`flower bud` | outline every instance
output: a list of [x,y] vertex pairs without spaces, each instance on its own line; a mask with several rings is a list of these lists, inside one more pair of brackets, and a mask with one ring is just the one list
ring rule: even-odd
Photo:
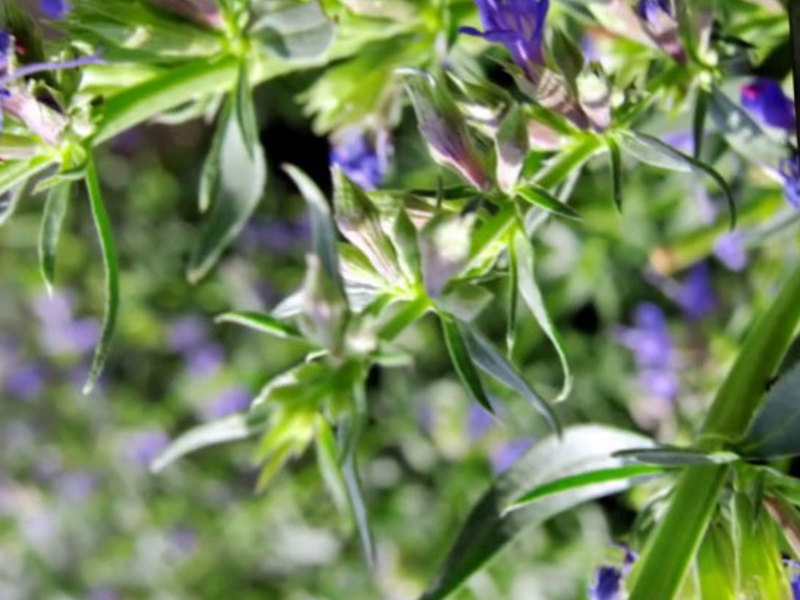
[[304,333],[320,342],[324,347],[335,353],[342,348],[348,313],[347,301],[341,288],[328,276],[319,259],[315,254],[309,254],[306,258],[307,267],[303,290],[303,316],[300,323]]
[[5,111],[22,121],[29,130],[51,146],[58,145],[62,135],[68,124],[67,118],[39,101],[26,88],[14,87],[7,90],[2,99],[2,106]]
[[217,29],[221,28],[223,24],[222,17],[219,7],[216,3],[211,0],[147,0],[150,2],[160,6],[170,11],[181,15],[201,25]]
[[486,190],[490,185],[490,179],[480,156],[469,133],[465,120],[447,91],[443,80],[423,71],[412,69],[402,69],[402,73],[405,85],[413,104],[421,133],[427,142],[433,158],[438,162],[454,169],[479,190]]
[[423,278],[426,291],[433,298],[440,296],[452,278],[457,275],[466,267],[469,258],[471,242],[471,235],[475,219],[474,213],[462,216],[455,214],[438,213],[426,226],[420,234],[420,249],[422,260]]
[[604,131],[611,125],[611,104],[612,90],[609,80],[599,63],[591,63],[577,78],[576,83],[580,100],[581,107],[595,130]]

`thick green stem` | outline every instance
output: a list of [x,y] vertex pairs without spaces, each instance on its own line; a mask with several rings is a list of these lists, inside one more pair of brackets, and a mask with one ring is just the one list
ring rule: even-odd
[[[700,434],[699,445],[707,450],[717,450],[727,442],[736,440],[744,434],[763,397],[767,385],[778,369],[794,337],[800,321],[800,267],[798,265],[768,310],[757,320],[743,344],[741,351],[716,397]],[[688,468],[680,478],[665,516],[652,536],[640,559],[636,570],[630,600],[672,600],[678,592],[685,575],[701,542],[715,509],[730,467],[722,466]]]

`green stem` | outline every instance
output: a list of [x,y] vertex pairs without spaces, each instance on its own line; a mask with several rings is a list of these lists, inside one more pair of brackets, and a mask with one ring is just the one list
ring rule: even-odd
[[[737,440],[743,435],[760,404],[767,385],[778,369],[795,335],[800,319],[800,265],[794,271],[766,313],[757,319],[725,381],[719,390],[700,434],[699,445],[708,450],[719,450],[728,442]],[[668,511],[646,546],[634,574],[630,600],[672,600],[678,592],[685,575],[702,540],[709,522],[716,508],[723,485],[730,473],[730,466],[721,466],[688,468],[681,477],[675,489]]]
[[432,308],[432,304],[429,298],[421,294],[418,298],[408,303],[380,328],[379,333],[380,339],[390,342],[397,338],[406,328],[420,319]]

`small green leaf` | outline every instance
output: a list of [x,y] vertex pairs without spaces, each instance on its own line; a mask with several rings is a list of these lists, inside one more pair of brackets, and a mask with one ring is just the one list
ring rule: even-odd
[[697,572],[700,596],[700,600],[737,600],[737,594],[736,553],[728,522],[718,517],[716,522],[711,524],[697,554]]
[[215,265],[228,245],[235,239],[255,210],[262,195],[267,176],[266,165],[263,150],[259,145],[253,146],[253,135],[242,129],[241,122],[254,120],[252,101],[245,101],[234,92],[227,101],[232,104],[221,112],[223,120],[219,126],[225,128],[219,153],[218,180],[215,200],[190,259],[188,278],[191,283],[198,283]]
[[698,90],[693,115],[693,158],[700,159],[702,155],[702,151],[705,134],[705,127],[708,111],[710,99],[710,93],[706,90],[702,88]]
[[42,218],[39,239],[39,248],[40,270],[49,293],[52,293],[55,278],[57,247],[72,191],[72,182],[62,182],[50,189],[46,201]]
[[198,207],[203,214],[210,208],[219,191],[220,180],[221,154],[225,134],[230,117],[231,103],[225,102],[221,110],[210,146],[201,170],[198,197]]
[[586,473],[619,467],[620,461],[611,457],[612,453],[626,448],[641,447],[649,442],[647,438],[605,426],[587,425],[567,428],[562,438],[552,435],[540,442],[509,470],[500,476],[469,513],[437,577],[419,600],[444,600],[465,583],[469,577],[483,567],[513,539],[530,528],[590,500],[624,491],[634,483],[636,479],[618,479],[593,483],[542,496],[521,509],[508,512],[506,508],[524,493],[533,489],[542,488],[554,482]]
[[277,8],[258,18],[250,29],[266,49],[281,58],[292,60],[306,60],[316,58],[324,54],[333,41],[335,32],[334,26],[316,0],[306,2],[284,2]]
[[566,351],[561,337],[546,307],[535,276],[534,254],[532,243],[521,230],[515,232],[513,241],[514,253],[518,275],[518,291],[539,325],[552,344],[559,358],[563,374],[563,387],[554,402],[560,402],[566,399],[572,391],[573,378]]
[[249,76],[246,62],[242,62],[240,66],[236,87],[236,100],[235,104],[236,116],[240,130],[244,135],[245,146],[247,150],[249,158],[253,159],[253,153],[259,146],[259,133]]
[[13,188],[8,190],[0,194],[0,227],[4,225],[13,215],[19,202],[22,197],[25,186],[23,183]]
[[152,472],[159,472],[180,458],[201,449],[211,446],[246,439],[262,431],[266,423],[256,424],[244,414],[237,414],[226,418],[201,425],[187,431],[174,440],[153,462],[150,467]]
[[576,79],[583,69],[584,65],[584,59],[582,50],[575,43],[572,38],[563,32],[560,28],[554,27],[552,31],[551,53],[559,69],[566,79],[574,91]]
[[739,456],[734,453],[721,451],[709,453],[694,449],[686,448],[654,447],[656,448],[639,448],[629,449],[616,453],[615,457],[631,460],[648,465],[653,465],[665,467],[676,467],[726,464],[740,460]]
[[216,323],[234,323],[264,333],[280,338],[305,339],[298,328],[275,317],[267,314],[252,312],[230,312],[218,316],[215,320]]
[[800,455],[800,438],[797,434],[797,428],[800,424],[800,362],[779,379],[769,392],[743,440],[737,444],[737,450],[747,457],[754,458],[770,458]]
[[348,492],[344,474],[339,463],[338,456],[339,452],[334,434],[325,417],[319,414],[317,418],[316,437],[315,435],[317,462],[323,479],[334,503],[341,513],[346,513],[348,505]]
[[535,206],[561,217],[574,220],[580,220],[583,218],[573,209],[559,200],[544,188],[534,184],[527,184],[515,189],[516,196]]
[[447,348],[455,369],[471,396],[475,400],[489,412],[494,414],[494,410],[489,399],[484,390],[480,377],[471,358],[458,323],[453,317],[440,311],[439,316],[442,326]]
[[86,183],[93,219],[98,235],[104,265],[106,293],[103,322],[99,341],[97,345],[87,381],[84,386],[83,393],[88,394],[92,391],[103,369],[114,332],[117,319],[120,298],[119,287],[119,271],[113,234],[109,218],[103,203],[99,181],[94,161],[90,158],[86,173]]
[[610,137],[607,140],[609,151],[609,156],[612,175],[612,186],[614,203],[618,211],[622,213],[623,195],[623,187],[622,160],[620,148],[616,140]]
[[463,323],[456,323],[471,358],[483,371],[510,389],[518,393],[531,403],[542,415],[555,432],[561,432],[561,426],[557,416],[550,405],[536,393],[530,385],[518,371],[495,347],[492,343],[473,327]]
[[292,165],[284,165],[283,169],[292,179],[300,191],[309,208],[310,215],[313,251],[319,259],[329,277],[341,285],[341,278],[338,267],[338,257],[336,242],[336,231],[330,209],[323,194],[316,185],[304,172]]

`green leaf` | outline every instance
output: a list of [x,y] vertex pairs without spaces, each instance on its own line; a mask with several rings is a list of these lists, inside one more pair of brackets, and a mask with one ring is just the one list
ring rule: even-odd
[[700,600],[737,600],[736,553],[727,520],[718,519],[716,523],[711,525],[698,552],[696,570],[698,578]]
[[544,333],[552,344],[559,358],[563,374],[563,383],[562,388],[555,400],[556,403],[565,400],[571,392],[573,384],[573,377],[562,339],[546,307],[535,276],[534,255],[532,243],[522,231],[517,230],[513,239],[514,255],[516,259],[516,268],[518,280],[518,291]]
[[522,110],[517,104],[513,104],[502,118],[495,137],[497,160],[496,174],[499,185],[504,191],[509,192],[516,186],[526,158],[528,154],[530,145],[526,119]]
[[696,449],[684,448],[656,447],[654,448],[638,448],[625,450],[615,454],[616,457],[631,460],[648,465],[653,465],[667,467],[675,467],[726,464],[740,460],[739,456],[731,452],[706,452]]
[[470,357],[482,370],[510,389],[518,393],[530,402],[542,415],[551,427],[557,432],[561,431],[560,421],[550,405],[536,393],[530,385],[511,363],[497,350],[493,344],[478,331],[469,325],[462,323],[457,323],[458,330],[464,341]]
[[339,452],[335,436],[329,424],[322,415],[318,415],[317,420],[316,437],[315,435],[317,462],[323,479],[334,503],[341,513],[346,513],[348,505],[348,492],[344,474],[339,463],[338,456]]
[[241,131],[244,135],[245,146],[248,152],[249,159],[253,159],[253,153],[259,146],[259,132],[247,66],[246,62],[242,62],[239,69],[239,74],[237,79],[235,108],[236,110],[236,118]]
[[25,186],[24,184],[21,184],[0,194],[0,227],[4,225],[13,215],[20,200],[22,198]]
[[336,239],[336,231],[330,209],[323,194],[316,185],[304,172],[292,165],[284,165],[283,169],[291,178],[300,191],[309,208],[310,215],[313,251],[319,259],[329,277],[341,285],[341,278],[338,267]]
[[275,317],[267,314],[252,312],[230,312],[218,316],[215,320],[216,323],[234,323],[264,333],[280,338],[305,339],[298,328]]
[[90,158],[86,173],[86,183],[92,215],[99,239],[105,274],[106,295],[103,322],[99,341],[97,345],[87,381],[84,386],[83,393],[88,394],[92,391],[103,369],[114,332],[117,319],[120,298],[119,289],[119,271],[113,234],[109,218],[103,203],[99,181],[94,161]]
[[700,159],[702,155],[702,151],[705,134],[705,127],[708,111],[710,99],[710,93],[705,89],[702,88],[698,90],[693,115],[693,158]]
[[[648,478],[655,475],[660,475],[664,473],[664,468],[650,465],[620,465],[622,466],[601,469],[562,478],[546,484],[539,485],[520,496],[506,510],[516,510],[544,497],[554,494],[599,483],[614,482],[622,480],[629,480],[633,483],[641,478]],[[618,457],[623,454],[618,452],[613,455]]]
[[244,414],[237,414],[226,418],[201,425],[187,431],[174,440],[151,464],[151,472],[159,472],[180,458],[195,451],[211,446],[245,439],[263,431],[264,423],[256,424]]
[[28,161],[19,160],[15,161],[10,160],[0,162],[0,196],[5,194],[14,187],[47,168],[51,164],[48,160],[41,157],[37,157]]
[[775,137],[770,135],[740,106],[732,101],[718,88],[713,88],[711,92],[709,111],[715,125],[728,143],[734,150],[749,160],[755,160],[771,166],[778,164],[786,155],[786,148],[784,143]]
[[220,179],[221,155],[223,142],[230,117],[231,103],[225,102],[221,110],[210,146],[202,167],[198,195],[198,208],[204,214],[211,206],[219,191]]
[[485,392],[479,375],[471,358],[462,334],[462,329],[454,318],[446,313],[440,312],[439,316],[442,326],[447,348],[455,369],[464,385],[472,397],[488,411],[494,415],[494,410]]
[[57,247],[72,192],[72,182],[62,182],[50,189],[46,201],[42,218],[39,239],[39,249],[40,271],[44,280],[49,293],[52,293],[55,277]]
[[580,220],[583,218],[573,209],[559,200],[544,188],[534,184],[526,184],[515,189],[515,195],[520,198],[533,205],[543,209],[558,216],[574,220]]
[[575,90],[575,83],[584,66],[584,59],[582,50],[575,43],[570,36],[564,33],[560,28],[554,27],[552,30],[551,53],[559,69],[570,85],[573,90]]
[[282,5],[257,19],[251,29],[265,49],[284,59],[295,60],[306,60],[315,58],[324,54],[333,42],[335,32],[334,25],[324,12],[316,0],[302,3],[284,1]]
[[[222,112],[224,133],[219,156],[219,171],[216,197],[191,257],[187,276],[191,283],[196,283],[212,269],[226,248],[238,235],[256,208],[263,192],[267,177],[266,164],[262,148],[258,145],[252,146],[253,136],[243,130],[241,124],[244,119],[254,119],[252,101],[244,99],[233,93],[228,101],[233,104]],[[248,113],[251,117],[232,117]]]
[[800,437],[797,433],[797,428],[800,424],[800,362],[791,368],[771,389],[754,419],[744,439],[737,444],[737,450],[749,458],[771,458],[783,456],[794,456],[800,454]]
[[609,150],[609,154],[612,176],[612,186],[614,203],[618,211],[622,213],[623,195],[623,186],[622,163],[621,151],[619,145],[615,139],[609,137],[607,140]]
[[448,597],[495,556],[515,537],[530,528],[590,500],[621,492],[629,488],[633,481],[629,479],[589,482],[585,486],[573,487],[542,496],[521,509],[508,512],[507,508],[524,493],[533,489],[542,488],[565,478],[618,467],[621,461],[610,457],[612,453],[626,448],[640,447],[649,443],[646,437],[604,426],[586,425],[567,428],[562,438],[550,436],[538,444],[508,471],[501,475],[474,507],[466,519],[435,581],[419,600],[442,600]]
[[620,141],[624,150],[637,160],[665,169],[682,172],[700,171],[714,180],[720,188],[728,204],[730,215],[730,229],[736,228],[737,210],[732,191],[724,178],[712,167],[704,162],[683,153],[657,138],[640,132],[620,131]]

